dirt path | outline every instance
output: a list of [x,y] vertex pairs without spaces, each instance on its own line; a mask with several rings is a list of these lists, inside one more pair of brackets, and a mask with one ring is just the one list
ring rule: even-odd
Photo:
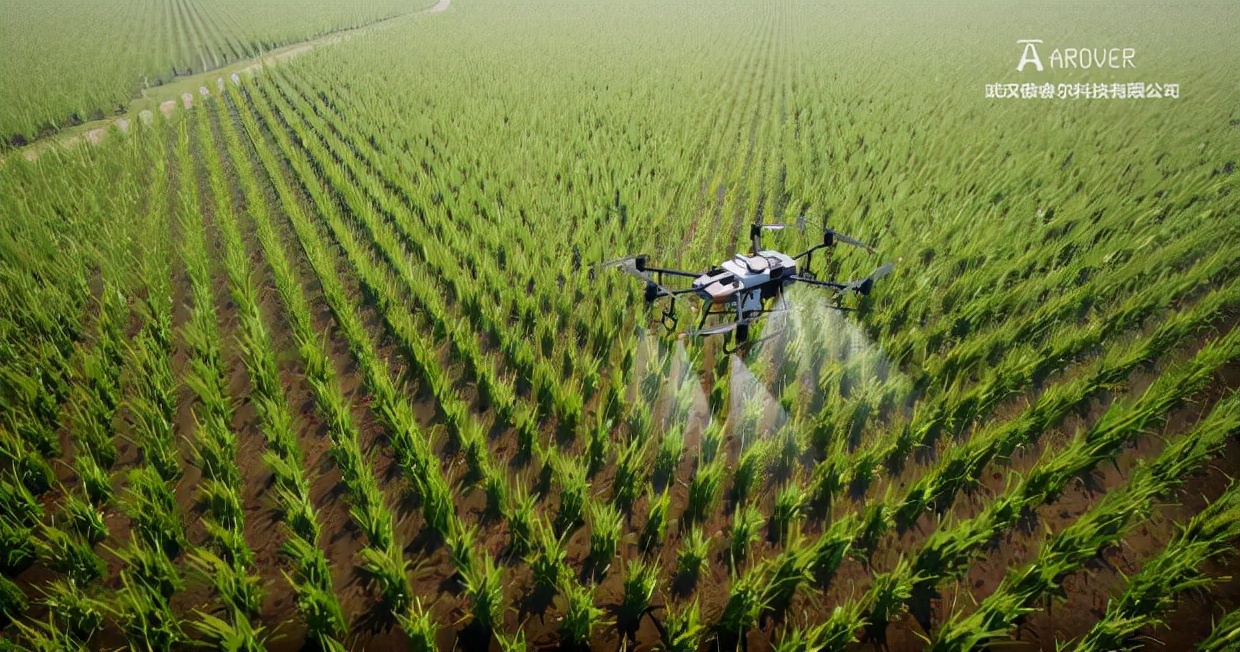
[[241,75],[252,76],[265,66],[283,62],[324,45],[339,43],[359,34],[410,16],[441,13],[449,7],[451,0],[438,0],[437,4],[427,8],[383,19],[361,26],[320,35],[301,42],[291,44],[224,67],[177,79],[165,84],[144,89],[141,96],[130,100],[127,114],[96,120],[62,130],[50,136],[33,141],[0,157],[0,166],[11,156],[19,154],[32,162],[42,153],[54,147],[71,148],[85,142],[95,146],[104,141],[113,126],[126,133],[135,120],[149,124],[157,110],[170,119],[178,108],[191,108],[195,95],[207,96],[214,92],[222,92],[228,82],[239,84]]

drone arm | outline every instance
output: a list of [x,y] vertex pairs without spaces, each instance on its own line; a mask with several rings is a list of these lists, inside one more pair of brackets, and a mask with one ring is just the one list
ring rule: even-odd
[[792,257],[795,260],[800,259],[814,252],[827,247],[828,245],[820,243]]
[[645,266],[644,271],[662,274],[666,274],[676,276],[692,278],[697,278],[701,274],[680,270],[667,269]]
[[844,290],[851,289],[852,285],[833,281],[822,281],[798,275],[791,278],[795,281],[808,284],[814,286],[825,287],[837,290]]

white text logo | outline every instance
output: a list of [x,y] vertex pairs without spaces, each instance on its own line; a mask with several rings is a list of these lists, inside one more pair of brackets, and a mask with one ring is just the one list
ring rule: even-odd
[[[1135,48],[1119,47],[1109,48],[1055,48],[1051,53],[1049,59],[1049,68],[1056,69],[1135,68]],[[1037,46],[1043,43],[1043,39],[1023,39],[1016,42],[1024,47],[1016,68],[1018,72],[1023,72],[1030,63],[1039,73],[1045,69]]]

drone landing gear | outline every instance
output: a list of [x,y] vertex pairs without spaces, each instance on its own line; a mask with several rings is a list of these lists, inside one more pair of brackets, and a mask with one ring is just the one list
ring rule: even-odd
[[730,355],[740,350],[747,348],[749,344],[749,323],[738,323],[734,331],[734,336],[730,335],[724,340],[723,353],[726,355]]
[[670,333],[676,330],[678,322],[678,317],[674,309],[675,305],[674,299],[669,303],[668,307],[663,310],[660,316],[660,322]]

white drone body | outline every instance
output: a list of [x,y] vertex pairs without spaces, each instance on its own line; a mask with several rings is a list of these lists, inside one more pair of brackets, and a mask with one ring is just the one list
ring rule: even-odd
[[693,281],[692,288],[705,302],[718,306],[736,303],[738,312],[742,314],[763,310],[763,293],[773,291],[772,281],[790,280],[797,275],[796,261],[791,257],[778,251],[764,250],[749,256],[738,254],[732,259],[723,262],[720,266],[701,275]]

